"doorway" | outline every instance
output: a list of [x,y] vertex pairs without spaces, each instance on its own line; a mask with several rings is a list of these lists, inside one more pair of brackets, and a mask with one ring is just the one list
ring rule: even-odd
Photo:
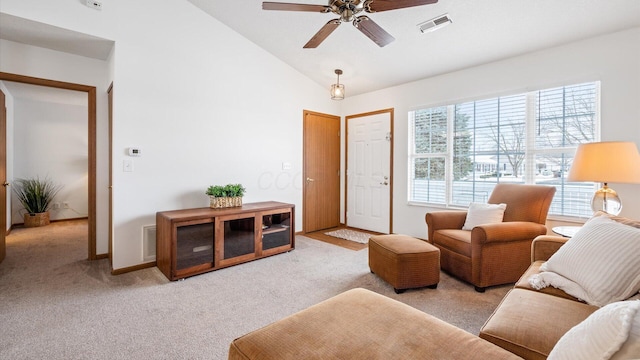
[[308,111],[304,111],[303,116],[303,232],[306,233],[338,226],[340,222],[340,117]]
[[392,160],[393,156],[393,108],[384,110],[348,116],[346,118],[346,161],[347,167],[346,182],[346,212],[345,217],[347,226],[387,234],[392,233],[392,210],[393,168]]
[[[26,84],[51,87],[61,89],[80,91],[87,93],[87,106],[88,112],[87,116],[88,126],[88,213],[88,259],[93,260],[97,259],[96,248],[96,87],[32,77],[2,72],[0,72],[0,81],[11,81]],[[0,196],[0,207],[2,208],[2,216],[6,217],[6,196],[2,204],[3,199]],[[6,173],[6,163],[1,169]],[[3,139],[6,145],[6,133]]]

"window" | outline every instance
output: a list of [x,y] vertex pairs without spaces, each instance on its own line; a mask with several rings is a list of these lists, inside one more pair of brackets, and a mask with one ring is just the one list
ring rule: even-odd
[[414,110],[409,113],[410,128],[409,171],[409,201],[413,203],[427,203],[458,207],[463,207],[472,202],[486,202],[496,183],[504,182],[553,185],[557,190],[549,214],[582,217],[591,215],[590,200],[596,185],[592,183],[570,183],[565,179],[576,149],[580,143],[599,141],[599,82],[593,82],[438,107]]

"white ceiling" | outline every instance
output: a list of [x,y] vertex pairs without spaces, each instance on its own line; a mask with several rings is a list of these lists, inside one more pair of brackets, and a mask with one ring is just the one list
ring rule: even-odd
[[[397,39],[384,48],[380,48],[349,23],[342,23],[317,49],[303,49],[303,45],[329,20],[337,18],[335,14],[304,12],[262,10],[261,0],[223,1],[201,0],[188,0],[193,4],[323,86],[328,87],[337,80],[333,70],[339,68],[345,72],[339,79],[345,84],[347,96],[364,93],[526,53],[603,34],[640,26],[640,0],[441,0],[436,4],[370,14],[366,14]],[[421,33],[415,25],[445,13],[449,14],[454,23],[431,33]],[[276,0],[302,4],[328,5],[327,0]]]
[[113,41],[77,32],[26,19],[4,13],[0,13],[0,38],[11,41],[50,49],[102,60],[107,59],[114,45]]
[[[328,88],[337,79],[333,69],[341,68],[344,72],[340,79],[346,86],[347,97],[442,74],[586,38],[640,26],[640,0],[441,0],[436,4],[370,14],[370,18],[397,39],[382,49],[348,23],[343,23],[317,49],[303,49],[303,45],[328,21],[338,16],[332,14],[286,11],[263,11],[260,0],[225,1],[203,0],[187,0],[196,6],[321,85]],[[114,46],[112,41],[0,13],[0,38],[104,60]],[[445,13],[449,14],[454,23],[435,32],[422,34],[417,28],[417,24]],[[326,5],[327,0],[290,0],[294,3]],[[106,0],[102,6],[111,6]]]

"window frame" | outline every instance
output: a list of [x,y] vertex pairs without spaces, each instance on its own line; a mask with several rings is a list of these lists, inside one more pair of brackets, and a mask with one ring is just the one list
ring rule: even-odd
[[[541,92],[554,89],[590,84],[594,84],[593,124],[594,128],[593,135],[593,142],[601,141],[601,81],[586,81],[577,83],[561,85],[522,92],[508,93],[496,96],[465,101],[460,101],[452,104],[431,106],[417,107],[408,112],[408,123],[409,127],[408,140],[407,201],[409,205],[456,210],[457,209],[464,209],[468,207],[453,203],[454,173],[454,160],[455,112],[456,106],[468,103],[495,99],[504,97],[522,95],[526,95],[525,108],[525,150],[523,174],[524,184],[536,184],[536,157],[545,154],[574,154],[579,144],[553,148],[536,148],[536,126],[538,118],[537,95]],[[428,109],[447,107],[446,153],[416,153],[415,112]],[[445,161],[445,186],[444,203],[427,201],[414,200],[414,168],[415,160],[423,158],[437,158],[444,157]],[[568,215],[550,212],[549,217],[557,220],[583,218],[588,216]],[[592,182],[593,191],[596,191],[600,184]],[[563,177],[563,182],[555,187],[565,186],[568,181]],[[568,117],[563,115],[563,120]],[[497,179],[496,184],[501,181]]]

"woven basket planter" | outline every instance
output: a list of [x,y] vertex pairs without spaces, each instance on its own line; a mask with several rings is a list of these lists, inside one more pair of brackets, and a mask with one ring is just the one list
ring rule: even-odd
[[48,211],[41,213],[33,213],[35,214],[28,213],[24,214],[24,227],[36,227],[49,225],[50,221],[50,216]]
[[210,196],[210,207],[213,208],[221,208],[238,207],[242,206],[242,197],[216,197]]

